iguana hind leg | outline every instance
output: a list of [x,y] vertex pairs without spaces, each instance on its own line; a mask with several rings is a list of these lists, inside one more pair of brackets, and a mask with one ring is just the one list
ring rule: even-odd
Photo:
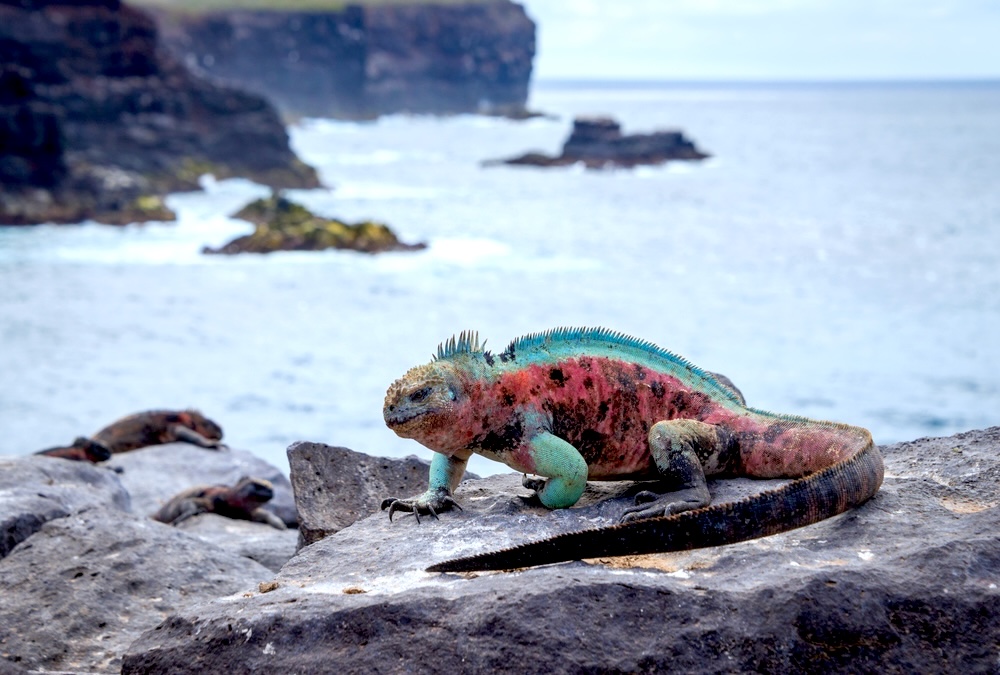
[[578,501],[586,486],[588,467],[585,459],[572,444],[548,432],[540,432],[529,443],[528,452],[536,474],[547,477],[548,480],[525,478],[522,482],[525,487],[535,490],[538,498],[543,505],[551,509],[570,507]]
[[218,450],[228,450],[228,447],[220,440],[213,440],[205,437],[193,430],[180,424],[175,424],[168,427],[168,436],[172,436],[174,440],[181,442],[187,442],[203,448]]
[[621,518],[622,522],[669,515],[708,506],[711,499],[707,486],[706,475],[721,472],[730,459],[731,450],[727,434],[715,426],[695,420],[684,419],[657,422],[649,431],[648,438],[651,453],[663,480],[677,489],[663,494],[647,491],[641,492],[635,496],[636,505],[625,509]]

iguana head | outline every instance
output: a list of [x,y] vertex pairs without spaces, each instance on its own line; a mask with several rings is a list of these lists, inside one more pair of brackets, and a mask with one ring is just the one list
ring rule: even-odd
[[269,481],[262,479],[244,476],[234,485],[232,493],[232,501],[247,504],[262,504],[272,499],[274,494],[273,487]]
[[388,427],[401,437],[416,440],[432,450],[445,453],[464,447],[468,442],[468,430],[462,422],[463,402],[467,399],[458,367],[447,360],[435,360],[430,363],[413,368],[389,387],[385,398],[383,410],[384,419]]

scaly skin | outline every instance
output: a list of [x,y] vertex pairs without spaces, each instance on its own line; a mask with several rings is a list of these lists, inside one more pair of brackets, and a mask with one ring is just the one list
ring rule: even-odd
[[92,438],[106,446],[114,453],[121,453],[153,445],[177,442],[185,442],[209,449],[222,450],[227,448],[221,441],[223,433],[219,425],[196,410],[173,411],[169,410],[155,410],[133,414],[115,422],[96,433]]
[[[452,495],[473,452],[547,479],[524,479],[545,507],[569,508],[580,498],[587,480],[663,480],[668,493],[641,492],[615,528],[579,533],[538,543],[542,552],[500,552],[433,566],[432,570],[498,569],[586,557],[672,550],[730,543],[816,522],[864,502],[877,491],[882,479],[882,461],[867,429],[747,408],[731,385],[652,344],[602,329],[558,329],[514,340],[502,354],[494,355],[480,347],[477,336],[468,332],[441,345],[433,362],[412,369],[388,389],[384,409],[385,422],[400,436],[417,440],[435,452],[428,491],[416,498],[384,500],[391,517],[394,511],[436,514],[456,504]],[[805,478],[750,500],[710,507],[706,475]]]
[[151,517],[160,522],[175,525],[195,515],[203,513],[214,513],[231,519],[246,520],[268,524],[277,529],[286,529],[285,524],[275,515],[259,507],[273,498],[273,487],[269,481],[243,476],[234,486],[221,485],[193,487],[174,496]]
[[98,463],[110,459],[112,453],[108,447],[97,441],[84,437],[77,437],[70,446],[49,448],[39,451],[34,454],[78,461],[87,461],[93,463]]

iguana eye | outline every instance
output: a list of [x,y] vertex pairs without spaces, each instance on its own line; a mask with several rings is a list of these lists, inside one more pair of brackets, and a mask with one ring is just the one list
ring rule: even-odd
[[409,396],[409,400],[413,402],[419,402],[426,398],[431,392],[431,388],[427,387],[414,392]]

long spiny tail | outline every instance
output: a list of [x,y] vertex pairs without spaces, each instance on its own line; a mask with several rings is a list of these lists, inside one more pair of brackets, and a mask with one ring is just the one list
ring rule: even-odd
[[775,489],[734,502],[715,505],[670,516],[565,534],[503,550],[445,561],[427,568],[428,572],[448,572],[513,569],[587,558],[679,551],[729,544],[771,535],[819,522],[863,503],[877,492],[883,480],[884,469],[882,457],[877,448],[870,442],[858,453],[833,466]]

